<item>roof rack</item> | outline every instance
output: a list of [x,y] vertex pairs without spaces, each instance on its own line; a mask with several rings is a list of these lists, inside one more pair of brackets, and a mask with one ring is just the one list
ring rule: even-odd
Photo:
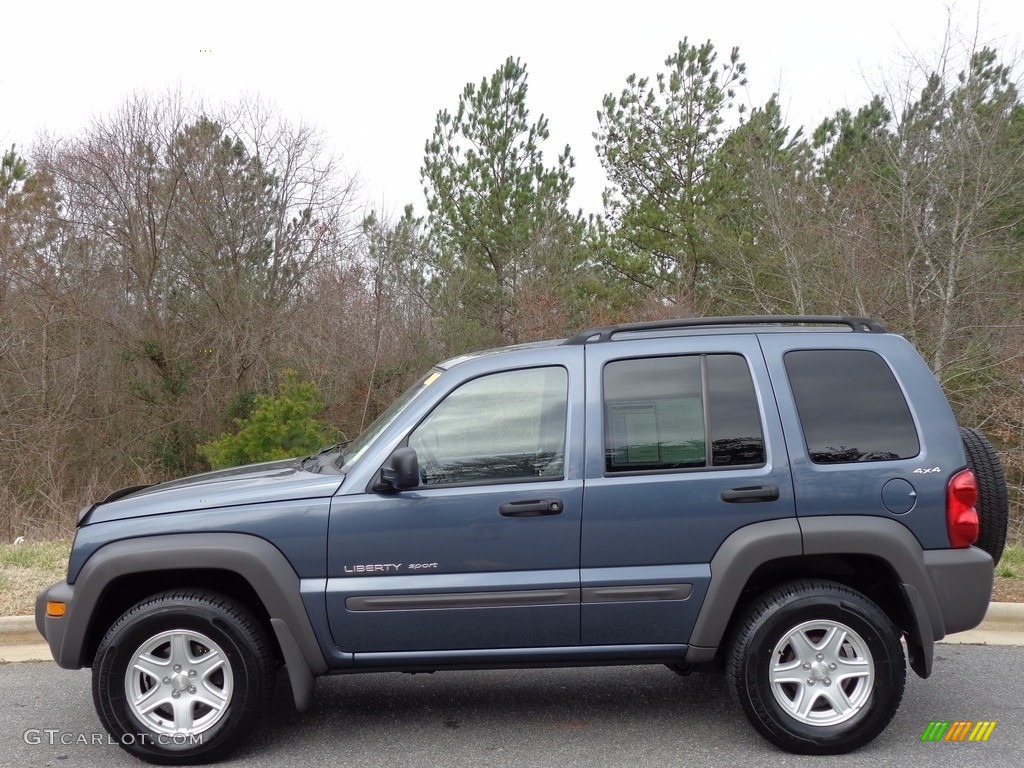
[[645,322],[628,323],[588,329],[565,339],[562,345],[582,345],[591,341],[600,342],[610,341],[617,334],[629,332],[706,327],[759,325],[803,325],[807,324],[848,326],[853,332],[887,333],[887,329],[878,321],[863,317],[835,316],[730,316],[726,317],[686,318]]

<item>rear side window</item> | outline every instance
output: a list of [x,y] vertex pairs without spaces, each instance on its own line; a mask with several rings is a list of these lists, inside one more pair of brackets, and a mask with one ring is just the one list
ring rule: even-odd
[[876,353],[863,350],[800,350],[787,352],[784,359],[809,455],[815,463],[823,464],[904,459],[918,455],[920,449],[916,427],[901,389],[887,363]]
[[764,464],[764,443],[759,410],[746,360],[738,355],[721,354],[649,358],[613,361],[604,368],[604,408],[605,414],[606,472],[675,470],[731,466],[755,466]]

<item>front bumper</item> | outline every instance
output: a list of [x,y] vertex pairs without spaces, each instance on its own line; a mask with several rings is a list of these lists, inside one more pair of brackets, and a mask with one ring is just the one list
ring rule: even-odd
[[[82,667],[79,657],[69,658],[70,654],[63,653],[72,610],[74,587],[63,580],[42,591],[36,598],[35,611],[35,623],[40,634],[45,638],[54,659],[60,667],[75,669]],[[64,615],[59,617],[47,616],[47,601],[58,601],[67,605]]]

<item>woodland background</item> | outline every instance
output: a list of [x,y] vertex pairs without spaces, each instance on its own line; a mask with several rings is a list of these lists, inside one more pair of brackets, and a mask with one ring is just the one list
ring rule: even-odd
[[807,132],[785,124],[777,97],[748,111],[735,98],[748,73],[739,53],[683,40],[656,73],[629,76],[596,105],[595,148],[607,175],[603,215],[586,217],[568,206],[574,181],[572,149],[547,147],[548,122],[529,113],[527,66],[513,57],[440,110],[420,167],[425,198],[397,216],[362,208],[358,187],[314,129],[284,119],[272,105],[252,98],[214,109],[173,92],[136,94],[74,136],[38,136],[28,148],[10,147],[0,172],[0,538],[69,536],[78,509],[122,485],[160,480],[209,468],[206,441],[239,428],[270,395],[301,394],[314,408],[320,437],[353,438],[411,382],[439,359],[473,349],[565,335],[585,327],[627,320],[718,314],[852,314],[876,317],[919,348],[948,394],[961,424],[981,427],[1000,449],[1012,486],[1011,538],[1024,535],[1024,111],[1013,66],[994,49],[948,45],[929,62],[912,60],[903,75],[889,77],[872,101],[837,113]]

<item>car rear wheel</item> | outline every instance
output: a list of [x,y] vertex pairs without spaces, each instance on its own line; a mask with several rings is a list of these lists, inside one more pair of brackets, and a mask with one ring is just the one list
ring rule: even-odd
[[881,609],[863,595],[837,583],[806,580],[783,585],[758,598],[738,624],[727,663],[727,678],[732,692],[752,724],[765,738],[790,752],[819,755],[845,753],[858,748],[874,739],[892,719],[902,698],[906,675],[905,659],[897,629]]
[[101,641],[93,667],[93,698],[102,723],[116,742],[131,754],[153,763],[181,765],[210,762],[227,754],[251,731],[271,693],[274,676],[272,645],[265,631],[248,610],[223,596],[205,591],[174,591],[158,594],[139,603],[119,618]]

